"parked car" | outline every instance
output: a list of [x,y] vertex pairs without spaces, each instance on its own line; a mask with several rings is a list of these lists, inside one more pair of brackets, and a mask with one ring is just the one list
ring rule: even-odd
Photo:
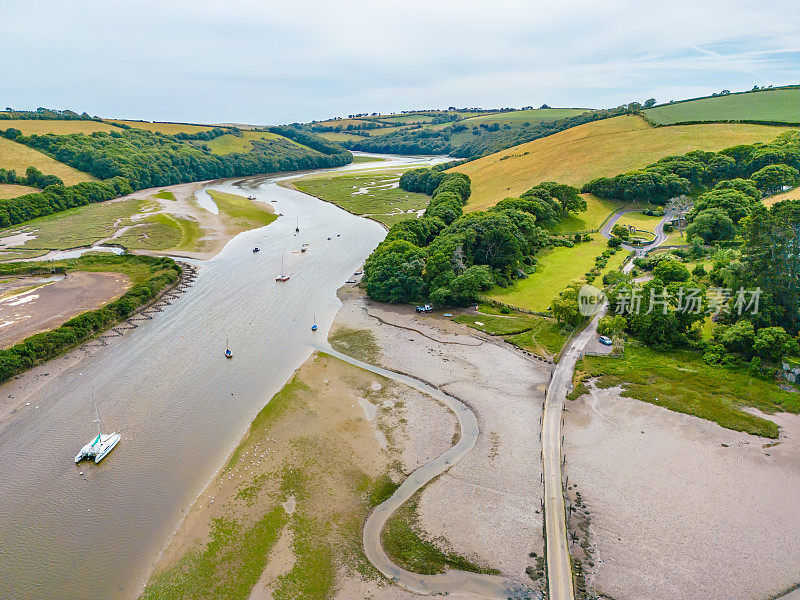
[[434,309],[431,305],[427,304],[426,305],[418,306],[415,309],[417,313],[426,313],[430,312]]
[[608,346],[612,346],[614,344],[613,343],[612,339],[607,336],[604,336],[604,335],[599,337],[599,342],[604,345]]

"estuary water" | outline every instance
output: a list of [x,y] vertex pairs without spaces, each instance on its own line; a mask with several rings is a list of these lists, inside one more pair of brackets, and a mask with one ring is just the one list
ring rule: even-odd
[[[137,594],[155,560],[190,505],[222,465],[254,417],[326,335],[340,304],[335,293],[386,234],[381,226],[312,197],[276,184],[295,175],[245,178],[211,186],[215,189],[254,196],[284,215],[268,226],[238,235],[213,260],[197,262],[199,275],[190,290],[152,319],[28,393],[30,397],[9,399],[10,385],[0,386],[2,401],[19,402],[19,410],[0,422],[0,598],[69,599],[132,598]],[[99,466],[89,462],[73,465],[74,455],[95,433],[92,393],[97,397],[104,430],[122,432],[121,443]],[[437,163],[440,157],[391,157],[386,162],[349,165],[335,171]],[[291,280],[276,284],[282,257]],[[227,343],[235,355],[230,361],[223,355]],[[318,332],[310,331],[314,316],[319,324]],[[308,252],[299,253],[301,243],[309,243]]]

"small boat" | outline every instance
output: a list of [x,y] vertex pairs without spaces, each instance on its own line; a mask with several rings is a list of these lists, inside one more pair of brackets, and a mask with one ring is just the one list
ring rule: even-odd
[[93,398],[95,407],[96,417],[95,422],[97,423],[98,431],[97,436],[91,441],[85,445],[75,457],[76,464],[85,458],[93,458],[96,465],[104,459],[119,442],[122,434],[114,432],[110,434],[102,434],[97,403],[93,393]]
[[340,237],[340,234],[337,234],[337,237]]
[[260,248],[258,247],[254,247],[252,251],[254,253],[256,253],[260,251]]
[[362,275],[362,271],[359,271],[354,273],[354,276],[357,276]]
[[300,252],[302,253],[307,251],[308,247],[308,243],[304,243],[301,245]]
[[314,316],[314,321],[311,328],[312,331],[317,331],[318,327],[318,324],[317,326],[315,315]]
[[226,359],[231,359],[232,357],[232,351],[230,350],[228,340],[226,340],[226,346],[225,355]]
[[331,239],[331,237],[328,237],[327,240],[330,241]]
[[297,219],[295,232],[298,233],[299,233],[300,230],[299,225],[299,216]]
[[276,282],[284,282],[289,280],[290,276],[289,275],[285,273],[284,266],[284,258],[282,253],[281,262],[281,274],[277,277],[276,278]]
[[256,200],[256,197],[253,195],[251,195],[246,198],[249,200]]

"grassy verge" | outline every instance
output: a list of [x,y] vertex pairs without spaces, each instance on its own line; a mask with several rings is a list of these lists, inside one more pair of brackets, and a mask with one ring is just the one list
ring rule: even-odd
[[625,395],[676,411],[713,421],[726,428],[775,439],[778,435],[778,427],[775,423],[742,410],[742,406],[751,406],[767,414],[779,411],[800,413],[800,395],[782,390],[772,382],[752,377],[744,369],[726,369],[705,364],[697,352],[679,350],[660,352],[630,343],[626,349],[624,358],[584,357],[577,365],[575,375],[576,393],[580,384],[591,377],[598,377],[598,387],[606,388],[619,385],[623,386]]
[[399,173],[372,173],[297,180],[294,184],[297,189],[326,201],[330,202],[352,213],[369,216],[389,226],[401,221],[417,218],[417,211],[425,210],[431,198],[424,194],[407,192],[395,186],[399,179]]
[[277,219],[277,215],[265,204],[258,202],[254,202],[242,196],[214,190],[208,190],[208,194],[212,197],[218,207],[221,216],[225,220],[228,227],[243,231],[254,228],[268,225]]
[[555,320],[526,314],[515,311],[503,315],[500,309],[490,304],[480,304],[478,314],[465,314],[457,316],[453,320],[457,322],[492,335],[503,336],[506,341],[524,350],[545,358],[552,358],[560,352],[570,332],[562,328]]
[[496,570],[480,566],[466,558],[448,550],[444,551],[438,545],[427,539],[418,524],[417,507],[418,495],[415,495],[389,518],[381,534],[382,545],[388,556],[399,566],[414,573],[427,574],[443,573],[447,569],[456,569],[475,573],[500,574]]
[[200,250],[200,239],[204,234],[196,220],[174,216],[166,213],[156,213],[146,218],[117,238],[115,238],[115,242],[129,249],[143,249],[155,251],[172,249],[177,250]]
[[561,234],[574,233],[580,231],[599,229],[609,215],[622,206],[621,202],[616,200],[600,198],[592,194],[582,194],[582,196],[587,203],[587,211],[576,213],[571,213],[549,229],[554,233]]
[[371,364],[378,364],[380,354],[380,350],[371,331],[367,330],[360,330],[343,327],[338,327],[336,331],[329,335],[328,341],[335,350],[353,357],[364,362]]

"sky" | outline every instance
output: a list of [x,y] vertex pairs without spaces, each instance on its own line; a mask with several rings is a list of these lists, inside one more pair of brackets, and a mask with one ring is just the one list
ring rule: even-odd
[[279,124],[366,112],[389,112],[421,108],[550,106],[603,108],[654,97],[660,102],[708,94],[725,89],[736,91],[758,86],[800,83],[800,7],[797,0],[672,0],[662,3],[622,0],[496,1],[407,0],[403,2],[328,0],[241,1],[165,0],[104,0],[15,2],[0,0],[0,109],[68,108],[104,117],[207,123]]

